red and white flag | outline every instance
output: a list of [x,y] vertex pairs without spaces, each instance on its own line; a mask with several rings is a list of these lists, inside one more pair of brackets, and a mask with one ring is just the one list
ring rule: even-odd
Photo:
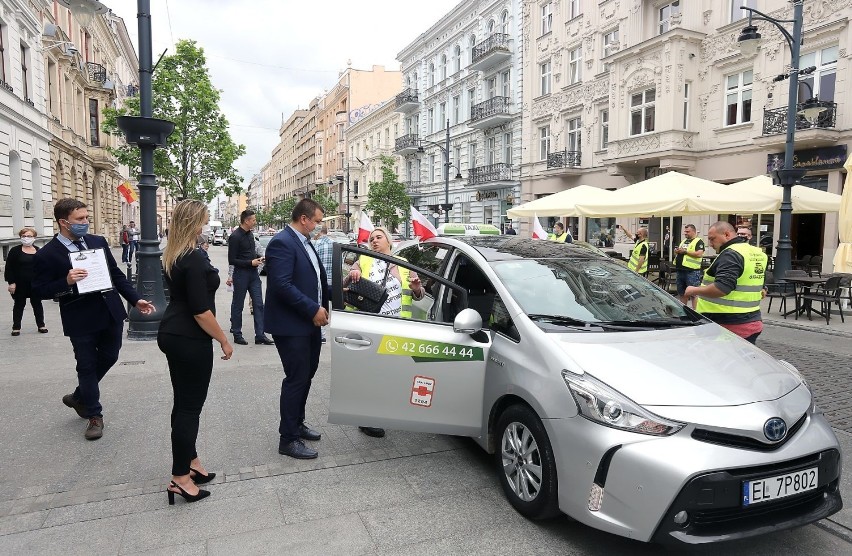
[[541,225],[537,215],[534,214],[533,221],[533,228],[532,239],[540,239],[542,240],[547,239],[548,235],[547,234]]
[[438,233],[435,227],[429,222],[427,218],[420,213],[414,206],[410,207],[414,235],[420,237],[421,240],[425,240],[433,237],[437,237]]
[[357,243],[360,244],[368,242],[370,234],[374,230],[374,226],[365,212],[361,212],[360,222],[358,230]]

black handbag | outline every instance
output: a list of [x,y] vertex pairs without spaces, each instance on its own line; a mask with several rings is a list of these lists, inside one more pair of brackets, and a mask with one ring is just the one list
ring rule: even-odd
[[388,297],[388,293],[385,286],[362,277],[356,282],[350,283],[344,297],[345,303],[360,311],[378,314]]

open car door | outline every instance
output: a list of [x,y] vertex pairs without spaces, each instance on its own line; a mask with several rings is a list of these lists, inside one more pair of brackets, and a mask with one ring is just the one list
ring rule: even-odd
[[[332,310],[330,322],[331,366],[329,422],[334,423],[454,435],[479,436],[482,428],[482,413],[485,370],[491,342],[489,335],[481,331],[481,317],[472,310],[461,311],[450,323],[437,321],[440,301],[434,296],[466,295],[465,291],[439,275],[409,264],[402,259],[350,246],[335,244],[333,257]],[[424,297],[415,303],[420,307],[431,307],[425,311],[413,310],[410,319],[359,311],[344,301],[349,268],[355,258],[368,256],[417,273],[424,286]]]

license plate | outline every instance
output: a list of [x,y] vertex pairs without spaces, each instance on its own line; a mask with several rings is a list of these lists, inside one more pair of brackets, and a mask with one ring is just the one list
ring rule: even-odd
[[804,492],[816,489],[818,485],[818,468],[812,468],[782,475],[743,482],[743,507],[759,503],[777,500]]

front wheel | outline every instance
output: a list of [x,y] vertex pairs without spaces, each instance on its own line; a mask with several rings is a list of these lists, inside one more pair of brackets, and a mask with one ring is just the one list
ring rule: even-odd
[[540,420],[533,410],[523,405],[513,405],[503,412],[497,422],[497,432],[501,438],[500,448],[495,455],[495,459],[501,484],[505,494],[511,504],[519,513],[531,519],[545,519],[553,517],[560,513],[558,506],[558,486],[555,459],[547,434]]

